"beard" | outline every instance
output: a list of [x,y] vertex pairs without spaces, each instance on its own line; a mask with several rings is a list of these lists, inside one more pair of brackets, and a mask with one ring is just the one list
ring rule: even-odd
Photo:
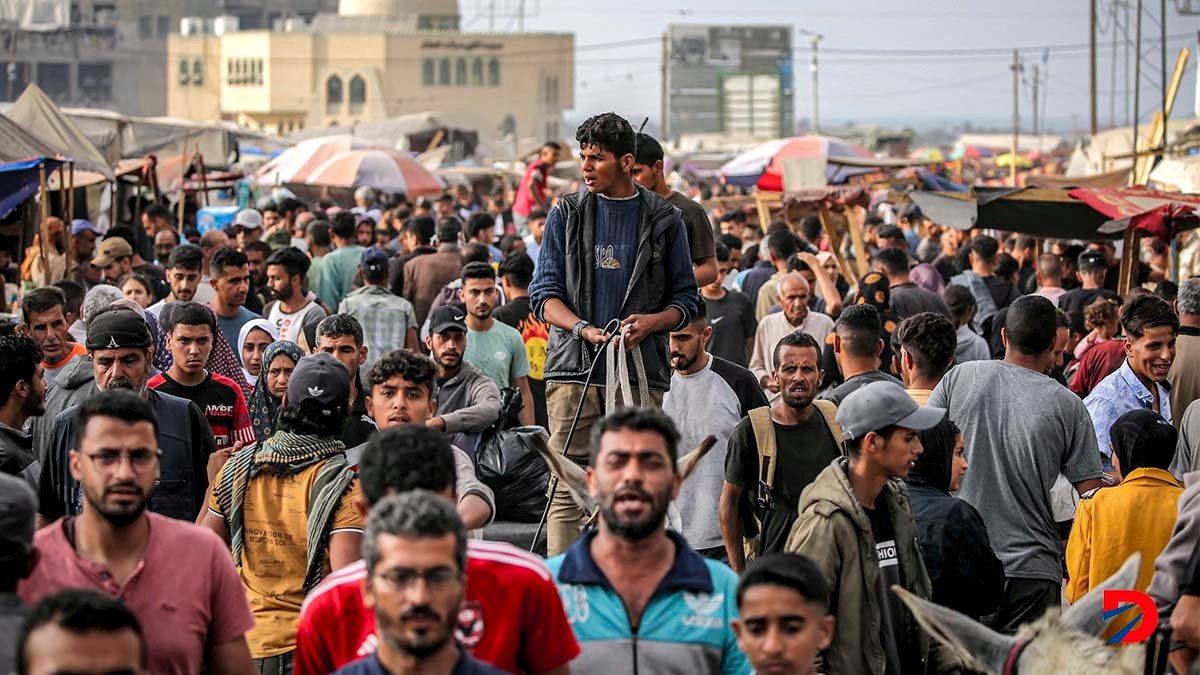
[[284,302],[291,300],[293,296],[293,288],[289,285],[280,289],[268,288],[270,295],[276,300]]
[[[85,486],[84,491],[84,497],[93,509],[115,528],[121,528],[126,527],[138,520],[146,509],[148,501],[148,495],[144,494],[134,483],[122,483],[114,485],[106,486],[103,493],[98,497],[94,496]],[[104,498],[110,490],[116,487],[134,488],[138,491],[142,498],[134,505],[114,509],[104,506]]]
[[[439,616],[435,610],[428,606],[415,606],[402,613],[397,622],[376,610],[377,632],[391,649],[418,659],[428,658],[440,650],[452,639],[458,615],[452,613],[445,617]],[[441,631],[430,633],[412,638],[402,634],[402,624],[404,620],[418,617],[426,617],[440,623]]]
[[[601,515],[607,527],[616,535],[629,541],[642,541],[657,531],[664,525],[670,502],[669,490],[655,496],[638,487],[632,487],[619,490],[611,495],[601,495]],[[649,502],[651,506],[648,512],[639,518],[621,515],[616,508],[617,496],[621,494],[632,494]]]
[[782,400],[788,406],[792,408],[798,409],[806,407],[813,403],[816,393],[816,389],[811,387],[802,393],[797,394],[791,393],[787,388],[781,391]]
[[681,371],[689,369],[694,364],[698,357],[698,355],[690,357],[680,352],[671,352],[669,355],[669,362],[675,371]]

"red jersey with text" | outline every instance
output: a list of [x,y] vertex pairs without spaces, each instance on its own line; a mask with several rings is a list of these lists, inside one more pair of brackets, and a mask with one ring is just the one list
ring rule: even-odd
[[160,373],[149,380],[148,387],[194,402],[201,411],[211,427],[217,449],[231,447],[236,442],[253,443],[255,439],[245,398],[240,388],[234,381],[220,374],[208,373],[204,381],[196,385],[184,385],[174,380],[164,373]]
[[[508,544],[469,539],[467,565],[468,586],[454,635],[460,644],[476,658],[513,673],[540,675],[566,664],[581,652],[566,616],[554,580],[541,559]],[[334,573],[308,595],[302,607],[294,659],[294,675],[325,675],[376,650],[378,641],[373,610],[365,606],[362,590],[367,571],[361,560]]]

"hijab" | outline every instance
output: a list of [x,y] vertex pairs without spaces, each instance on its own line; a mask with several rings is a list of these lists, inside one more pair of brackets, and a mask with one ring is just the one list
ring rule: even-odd
[[905,480],[911,487],[929,487],[948,494],[951,481],[954,449],[958,438],[961,432],[955,423],[946,416],[935,426],[920,433],[923,450],[916,460]]
[[274,342],[279,340],[279,336],[278,329],[274,323],[262,318],[258,318],[245,323],[241,328],[239,332],[237,348],[236,354],[242,367],[242,371],[247,382],[251,387],[255,387],[257,377],[248,371],[243,360],[244,346],[250,332],[255,329],[260,329],[267,333]]
[[259,376],[249,399],[248,405],[256,440],[260,443],[265,442],[272,435],[274,418],[281,404],[271,393],[267,380],[267,375],[274,360],[280,356],[290,357],[296,364],[305,354],[295,342],[279,340],[268,346],[264,353]]

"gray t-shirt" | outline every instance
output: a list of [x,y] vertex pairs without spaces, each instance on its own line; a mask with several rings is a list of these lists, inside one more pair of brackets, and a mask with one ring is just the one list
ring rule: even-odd
[[949,416],[963,431],[968,465],[958,496],[976,508],[986,523],[990,540],[1009,578],[1033,578],[1061,582],[1061,542],[1053,516],[1050,491],[1060,471],[1071,484],[1101,476],[1100,457],[1093,426],[1081,400],[1048,376],[1001,361],[975,361],[953,367],[934,390],[927,405],[948,408]]

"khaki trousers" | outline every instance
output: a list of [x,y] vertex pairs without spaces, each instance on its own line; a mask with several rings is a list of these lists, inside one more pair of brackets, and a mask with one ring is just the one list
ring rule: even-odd
[[[556,486],[553,494],[549,495],[550,505],[547,521],[547,558],[566,551],[578,538],[588,517],[572,500],[565,486],[552,480],[550,484]],[[584,385],[575,383],[547,382],[546,391],[550,438],[549,447],[552,452],[561,453],[571,430],[571,424],[581,397],[585,396]],[[566,456],[582,467],[587,467],[593,427],[603,416],[605,387],[600,385],[586,386],[586,396]],[[664,391],[651,389],[648,407],[661,409]],[[634,397],[639,397],[635,386]]]

